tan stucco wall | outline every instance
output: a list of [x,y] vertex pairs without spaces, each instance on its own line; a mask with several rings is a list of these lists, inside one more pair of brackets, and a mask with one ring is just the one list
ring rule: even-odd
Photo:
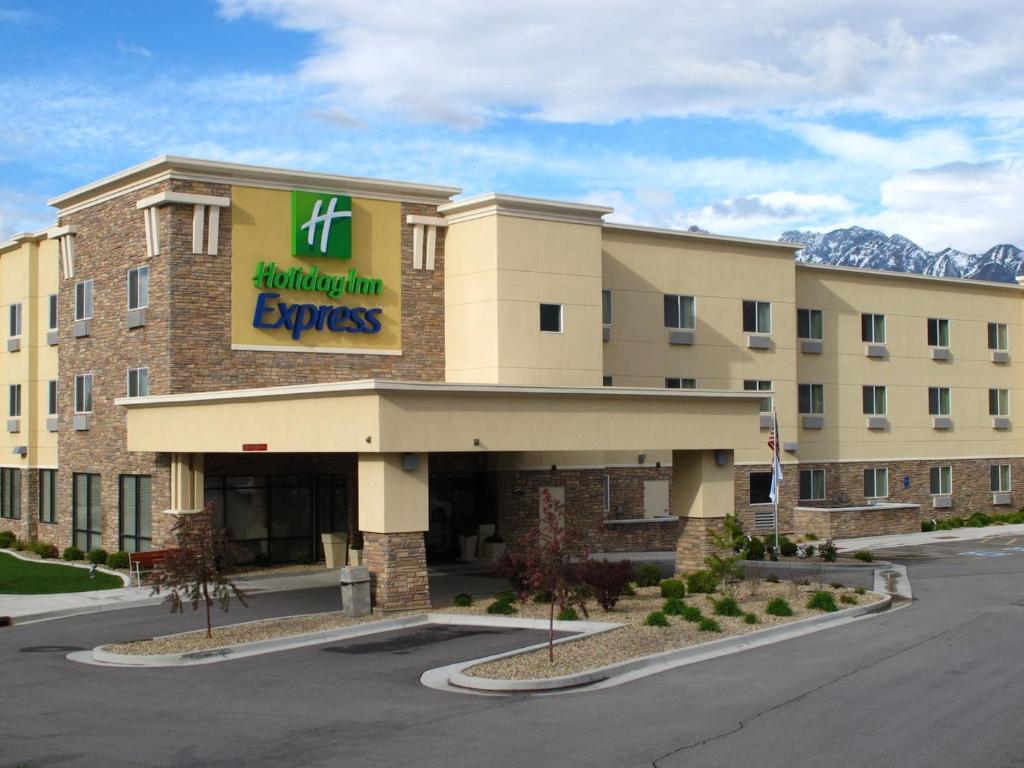
[[395,453],[365,454],[358,456],[358,494],[359,528],[363,532],[386,533],[425,531],[429,528],[428,480],[429,474],[429,457],[425,454],[411,454],[416,469],[405,469],[403,465],[404,455]]

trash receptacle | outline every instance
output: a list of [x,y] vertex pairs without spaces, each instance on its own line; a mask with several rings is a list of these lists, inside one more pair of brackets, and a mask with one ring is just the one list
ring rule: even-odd
[[322,540],[325,557],[326,566],[331,569],[346,566],[346,560],[348,537],[346,533],[322,533]]
[[340,569],[340,582],[343,614],[347,617],[356,618],[371,615],[370,578],[368,567],[364,566],[347,566]]

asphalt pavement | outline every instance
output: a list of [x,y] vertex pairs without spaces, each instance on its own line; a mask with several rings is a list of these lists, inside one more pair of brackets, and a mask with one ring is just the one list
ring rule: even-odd
[[[653,676],[607,690],[542,696],[489,697],[427,690],[417,680],[425,669],[538,641],[539,632],[422,628],[199,667],[168,669],[113,669],[72,663],[63,657],[70,650],[123,639],[184,630],[199,625],[199,615],[172,616],[160,605],[0,629],[0,663],[4,680],[0,765],[49,766],[528,766],[892,766],[1024,766],[1020,705],[1024,697],[1024,549],[1006,536],[970,542],[932,542],[923,549],[887,550],[885,556],[907,564],[916,599],[907,606],[852,624]],[[257,595],[249,609],[231,609],[230,621],[335,608],[335,589]]]

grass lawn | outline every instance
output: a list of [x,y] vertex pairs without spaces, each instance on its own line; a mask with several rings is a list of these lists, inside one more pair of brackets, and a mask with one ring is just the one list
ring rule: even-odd
[[122,578],[99,572],[93,580],[89,578],[87,569],[77,568],[43,562],[25,561],[7,553],[0,552],[0,594],[47,594],[77,592],[119,588],[123,586]]

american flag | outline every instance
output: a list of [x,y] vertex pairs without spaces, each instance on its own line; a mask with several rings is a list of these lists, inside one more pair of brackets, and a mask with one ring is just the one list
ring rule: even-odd
[[773,420],[772,427],[768,441],[768,445],[773,454],[772,461],[772,480],[769,495],[772,502],[777,504],[779,493],[779,484],[783,479],[781,464],[779,453],[777,415],[773,410]]

